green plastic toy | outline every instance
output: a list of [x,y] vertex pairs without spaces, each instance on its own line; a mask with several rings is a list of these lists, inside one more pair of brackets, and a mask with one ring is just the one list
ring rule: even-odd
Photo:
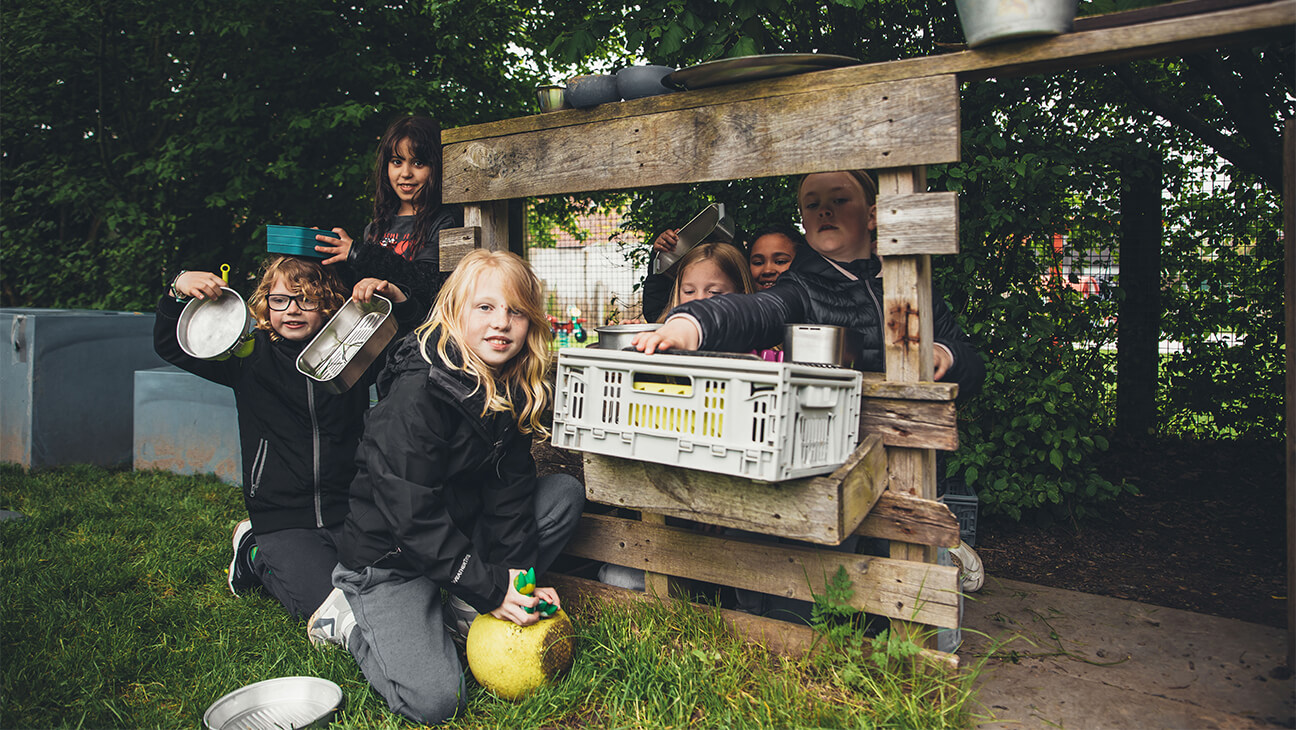
[[[534,591],[536,582],[534,568],[530,568],[526,571],[518,574],[515,580],[515,587],[519,593],[530,596]],[[557,610],[557,606],[550,604],[543,599],[539,599],[538,607],[524,607],[524,611],[529,614],[534,613],[538,608],[543,618],[552,617]]]

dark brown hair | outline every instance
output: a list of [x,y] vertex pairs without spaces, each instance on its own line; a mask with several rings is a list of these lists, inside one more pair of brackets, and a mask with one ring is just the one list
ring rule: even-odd
[[392,226],[393,220],[402,202],[392,187],[388,175],[388,163],[396,154],[397,148],[402,140],[408,140],[414,156],[431,169],[430,180],[413,202],[416,211],[412,243],[405,256],[411,259],[425,243],[442,200],[442,162],[441,129],[436,121],[426,116],[405,116],[396,120],[389,126],[379,143],[373,173],[373,182],[375,187],[373,224],[368,242],[377,242]]

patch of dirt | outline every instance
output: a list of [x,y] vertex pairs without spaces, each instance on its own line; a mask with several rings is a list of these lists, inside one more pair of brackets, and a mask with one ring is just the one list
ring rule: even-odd
[[1286,573],[1285,468],[1281,445],[1260,446],[1222,442],[1160,444],[1146,449],[1117,449],[1107,452],[1100,469],[1110,481],[1126,480],[1135,485],[1141,494],[1123,496],[1113,503],[1101,506],[1103,517],[1076,522],[1050,522],[1029,518],[1018,523],[1005,518],[980,517],[976,547],[989,575],[1281,627],[1286,627]]
[[[975,544],[988,575],[1282,627],[1286,626],[1286,576],[1285,469],[1282,444],[1261,446],[1223,442],[1158,444],[1144,449],[1114,448],[1105,455],[1100,469],[1110,481],[1127,480],[1140,490],[1101,507],[1102,517],[1078,521],[1058,521],[1029,517],[1021,522],[980,514]],[[552,448],[546,441],[535,445],[534,453],[540,475],[561,472],[583,477],[580,454]]]

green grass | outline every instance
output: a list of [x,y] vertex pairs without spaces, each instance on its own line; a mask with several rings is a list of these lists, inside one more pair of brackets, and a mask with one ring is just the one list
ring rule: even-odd
[[[343,649],[313,649],[300,622],[290,618],[271,598],[231,596],[226,585],[230,530],[244,513],[237,489],[211,478],[73,467],[28,474],[11,465],[0,465],[0,508],[22,512],[27,519],[0,523],[0,728],[197,728],[209,703],[241,685],[278,676],[314,675],[340,684],[347,702],[334,728],[402,728],[410,725],[389,712]],[[450,727],[837,728],[909,728],[966,727],[970,722],[972,673],[952,677],[913,669],[904,648],[878,653],[885,661],[864,660],[858,635],[834,631],[835,641],[815,659],[796,661],[772,655],[731,635],[714,612],[700,612],[680,603],[613,606],[574,616],[578,637],[577,658],[565,680],[518,703],[502,701],[470,682],[470,710]]]

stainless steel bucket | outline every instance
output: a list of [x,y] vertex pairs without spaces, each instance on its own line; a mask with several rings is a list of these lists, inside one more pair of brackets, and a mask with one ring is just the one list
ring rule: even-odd
[[217,299],[190,300],[181,313],[177,325],[177,339],[181,349],[192,357],[211,360],[224,359],[250,339],[254,323],[253,318],[241,296],[231,289],[222,286],[222,295]]
[[261,681],[240,688],[222,697],[212,704],[204,714],[203,725],[206,730],[272,730],[286,728],[327,727],[343,702],[343,693],[338,685],[322,678],[303,676],[291,676]]
[[595,328],[598,335],[597,349],[621,350],[632,345],[633,338],[639,333],[656,330],[661,327],[661,323],[645,323],[641,324],[632,324],[612,325]]
[[395,320],[391,315],[392,303],[385,297],[375,294],[370,302],[362,304],[350,298],[300,353],[295,364],[298,371],[322,384],[330,392],[337,394],[343,393],[355,384],[395,335],[397,328]]
[[858,345],[855,334],[845,327],[825,325],[795,324],[786,326],[783,347],[785,361],[852,367],[858,355]]
[[1024,38],[1055,35],[1072,31],[1078,0],[956,0],[957,10],[968,46],[972,47]]

